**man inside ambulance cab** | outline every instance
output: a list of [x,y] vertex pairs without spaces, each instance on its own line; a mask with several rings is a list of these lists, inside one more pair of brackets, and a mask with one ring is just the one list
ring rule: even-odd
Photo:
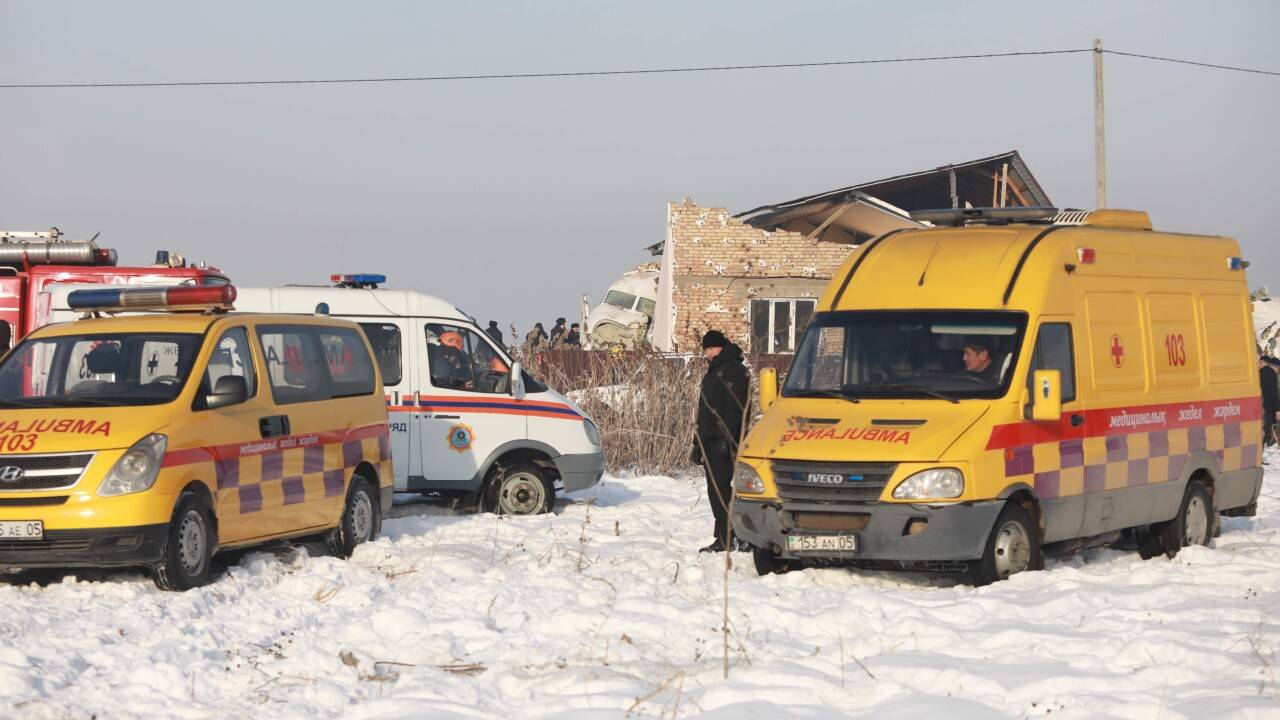
[[999,365],[992,360],[994,351],[989,340],[980,336],[972,336],[966,340],[962,350],[962,358],[965,368],[965,375],[994,386],[999,385],[1001,381]]

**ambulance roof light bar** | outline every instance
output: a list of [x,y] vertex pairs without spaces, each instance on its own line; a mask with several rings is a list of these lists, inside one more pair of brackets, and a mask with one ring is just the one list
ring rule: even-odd
[[974,208],[953,208],[915,211],[910,213],[911,219],[920,222],[927,222],[937,226],[961,226],[972,223],[1001,225],[1017,222],[1021,223],[1032,222],[1047,222],[1059,214],[1059,209],[1050,207],[1016,207],[994,208]]
[[70,309],[88,312],[138,310],[198,311],[207,310],[224,312],[233,308],[237,293],[235,287],[230,285],[211,286],[187,286],[132,288],[111,287],[77,290],[70,293],[67,301]]
[[336,287],[377,289],[380,284],[385,284],[387,280],[386,276],[381,274],[375,274],[363,273],[361,274],[334,274],[330,276],[330,280],[334,283]]

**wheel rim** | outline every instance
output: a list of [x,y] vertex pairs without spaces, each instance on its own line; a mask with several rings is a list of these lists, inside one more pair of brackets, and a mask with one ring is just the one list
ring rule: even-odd
[[1193,495],[1188,502],[1184,523],[1185,532],[1184,545],[1203,545],[1207,543],[1208,533],[1208,515],[1204,501],[1199,495]]
[[1001,578],[1006,578],[1013,574],[1026,570],[1030,566],[1031,546],[1029,536],[1021,524],[1010,520],[998,529],[994,550],[994,557],[996,569]]
[[207,540],[207,533],[203,517],[196,511],[189,511],[183,515],[179,525],[177,538],[178,544],[178,558],[184,572],[188,575],[195,575],[201,570],[206,558]]
[[351,525],[353,538],[357,544],[369,539],[373,523],[373,515],[372,504],[367,494],[363,492],[356,492],[352,499],[351,516]]
[[545,489],[540,479],[529,473],[522,472],[511,475],[503,480],[499,499],[501,510],[507,514],[522,515],[535,513],[542,507],[545,501]]

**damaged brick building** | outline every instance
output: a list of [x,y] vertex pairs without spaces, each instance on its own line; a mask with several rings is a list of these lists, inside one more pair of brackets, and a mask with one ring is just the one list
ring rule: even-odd
[[695,351],[701,334],[708,328],[719,328],[752,355],[792,353],[815,310],[818,297],[853,249],[872,237],[897,228],[922,226],[909,217],[912,211],[948,207],[1051,206],[1051,202],[1016,150],[1000,155],[843,188],[733,214],[724,208],[698,206],[690,200],[668,204],[665,241],[649,248],[662,259],[651,343],[662,351]]

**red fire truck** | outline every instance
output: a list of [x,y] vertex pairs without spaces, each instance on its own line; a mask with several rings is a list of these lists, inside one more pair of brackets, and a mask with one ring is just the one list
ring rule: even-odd
[[6,350],[19,339],[49,321],[50,301],[49,286],[58,283],[125,285],[225,285],[231,282],[219,269],[203,265],[188,265],[181,255],[165,251],[158,251],[155,265],[138,267],[117,267],[117,252],[113,249],[97,247],[94,239],[82,241],[65,241],[57,227],[47,231],[27,232],[0,231],[0,352]]

